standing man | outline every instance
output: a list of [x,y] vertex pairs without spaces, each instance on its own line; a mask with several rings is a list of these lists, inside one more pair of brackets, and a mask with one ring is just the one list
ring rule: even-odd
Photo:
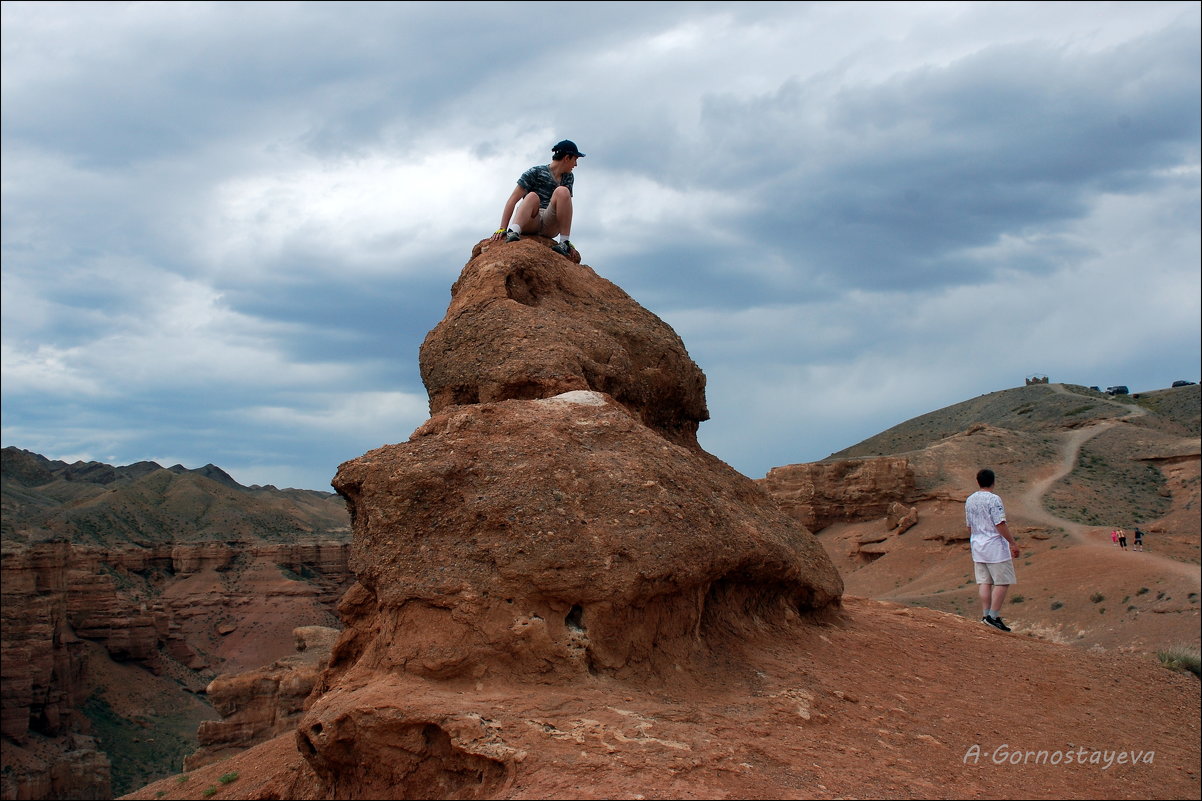
[[1013,559],[1019,557],[1019,550],[1008,528],[1002,500],[992,492],[996,477],[992,470],[982,468],[977,475],[978,491],[969,496],[965,503],[966,524],[970,531],[971,549],[983,612],[982,622],[1006,632],[1012,631],[1000,618],[1000,608],[1011,585],[1016,583]]
[[574,179],[572,172],[583,155],[572,140],[562,140],[552,147],[553,157],[551,163],[530,168],[522,174],[504,206],[500,227],[490,238],[498,242],[503,236],[508,243],[518,241],[523,234],[534,234],[557,239],[552,249],[567,257],[574,249],[569,239],[573,215],[572,203]]

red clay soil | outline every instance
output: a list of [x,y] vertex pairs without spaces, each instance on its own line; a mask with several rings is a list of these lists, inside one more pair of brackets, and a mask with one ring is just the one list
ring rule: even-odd
[[[576,687],[525,685],[431,688],[459,718],[474,715],[489,722],[495,740],[515,748],[493,793],[457,797],[559,798],[1199,798],[1199,679],[1166,669],[1150,656],[1112,652],[1098,653],[987,627],[976,619],[848,596],[842,609],[824,620],[794,623],[787,637],[766,633],[737,653],[713,655],[659,687],[633,686],[599,678]],[[323,798],[291,735],[284,735],[219,763],[149,785],[125,799]],[[375,695],[362,701],[378,708],[407,704],[383,682],[364,688]],[[397,786],[393,798],[422,797]]]

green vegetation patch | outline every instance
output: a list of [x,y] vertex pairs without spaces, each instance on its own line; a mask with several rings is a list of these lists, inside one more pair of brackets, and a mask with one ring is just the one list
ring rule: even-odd
[[1202,656],[1197,648],[1186,646],[1174,646],[1157,652],[1157,656],[1162,665],[1170,669],[1190,673],[1198,677],[1202,677]]
[[111,762],[111,787],[115,798],[127,794],[152,782],[177,773],[185,758],[197,749],[196,729],[199,721],[192,715],[137,715],[127,718],[116,712],[97,690],[83,704],[82,711],[91,723],[93,733]]

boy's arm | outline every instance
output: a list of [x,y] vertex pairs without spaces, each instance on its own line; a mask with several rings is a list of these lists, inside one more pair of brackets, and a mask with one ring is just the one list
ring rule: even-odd
[[517,204],[525,195],[527,190],[523,189],[520,185],[515,185],[515,188],[505,203],[499,228],[491,237],[494,240],[500,239],[504,234],[511,220],[515,208]]
[[1003,520],[995,526],[997,530],[1009,543],[1012,558],[1017,558],[1020,552],[1015,540],[1009,531],[1007,522]]

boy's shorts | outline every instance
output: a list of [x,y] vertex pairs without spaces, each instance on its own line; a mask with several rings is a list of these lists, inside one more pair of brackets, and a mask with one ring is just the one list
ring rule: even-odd
[[1016,583],[1016,576],[1012,559],[998,563],[988,563],[974,562],[975,575],[977,584],[1011,585]]
[[539,234],[546,237],[553,237],[561,233],[554,202],[546,208],[540,209],[540,225]]

